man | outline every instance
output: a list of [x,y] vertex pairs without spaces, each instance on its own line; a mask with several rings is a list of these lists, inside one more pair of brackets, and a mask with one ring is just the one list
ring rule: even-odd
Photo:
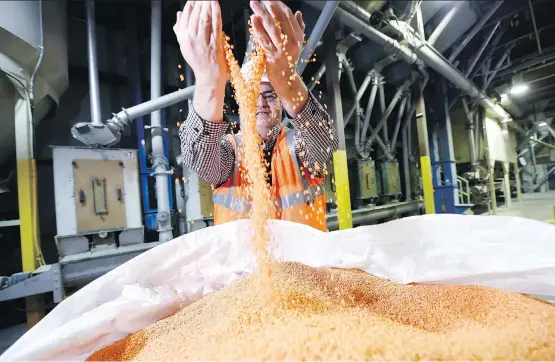
[[[291,64],[291,59],[299,59],[304,39],[305,26],[300,11],[295,14],[280,1],[263,1],[266,9],[258,1],[251,1],[253,35],[267,55],[266,72],[262,81],[257,107],[257,130],[262,139],[268,174],[268,178],[275,204],[274,218],[304,223],[322,230],[327,230],[325,216],[325,194],[323,188],[324,167],[338,146],[338,139],[329,115],[308,90],[306,86]],[[223,108],[227,69],[221,35],[222,31],[221,11],[217,1],[190,1],[178,15],[174,29],[183,56],[195,74],[196,84],[192,105],[187,118],[180,128],[181,145],[184,165],[196,171],[201,178],[214,185],[215,225],[247,217],[250,205],[243,193],[239,155],[240,137],[224,136],[228,125],[224,120]],[[290,116],[294,131],[281,127],[282,109]]]

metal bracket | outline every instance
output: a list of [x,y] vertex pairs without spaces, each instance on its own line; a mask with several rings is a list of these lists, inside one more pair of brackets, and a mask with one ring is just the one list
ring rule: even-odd
[[164,132],[168,132],[169,129],[161,126],[154,126],[148,125],[144,125],[144,128],[148,130],[149,129],[160,129]]
[[56,304],[63,300],[63,289],[60,265],[58,264],[52,264],[39,267],[28,279],[27,279],[3,289],[0,289],[0,301],[5,301],[51,292],[53,293],[53,299]]

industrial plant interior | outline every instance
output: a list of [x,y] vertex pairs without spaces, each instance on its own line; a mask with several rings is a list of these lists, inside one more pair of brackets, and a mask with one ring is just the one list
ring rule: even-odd
[[[0,274],[0,353],[71,293],[141,253],[176,237],[213,225],[212,186],[181,165],[179,129],[187,114],[195,83],[193,73],[183,59],[172,26],[185,1],[38,1],[0,1]],[[553,33],[555,2],[546,0],[498,1],[379,1],[284,1],[294,11],[303,11],[306,47],[297,69],[311,92],[326,107],[338,131],[340,148],[347,152],[348,166],[329,164],[325,185],[327,193],[327,223],[329,231],[340,229],[339,215],[352,215],[352,227],[382,223],[407,216],[435,213],[520,216],[550,223],[554,218],[555,132],[551,124],[555,111],[555,39]],[[221,1],[224,32],[230,37],[237,60],[243,62],[249,41],[248,21],[251,11],[247,0]],[[228,83],[225,102],[230,134],[241,127],[232,87]],[[350,200],[336,198],[336,179],[348,180]],[[286,118],[282,124],[292,127]]]

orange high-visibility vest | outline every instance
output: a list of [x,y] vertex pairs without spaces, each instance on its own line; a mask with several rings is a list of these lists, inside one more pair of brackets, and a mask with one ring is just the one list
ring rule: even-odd
[[[302,223],[327,232],[326,219],[326,197],[322,177],[313,176],[301,165],[294,148],[294,131],[283,127],[272,151],[271,166],[272,185],[271,189],[272,205],[272,218]],[[236,159],[234,170],[226,182],[220,186],[214,189],[213,195],[214,207],[214,221],[215,225],[248,217],[251,207],[251,203],[243,188],[243,176],[245,171],[239,158],[240,153],[241,137],[237,135],[227,135],[234,146]]]

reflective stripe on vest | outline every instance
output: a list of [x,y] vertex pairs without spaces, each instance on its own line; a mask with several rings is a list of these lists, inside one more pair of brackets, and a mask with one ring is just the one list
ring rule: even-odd
[[234,188],[235,180],[237,176],[237,168],[234,167],[231,177],[231,185],[227,194],[213,194],[213,200],[214,204],[218,204],[234,212],[242,213],[246,213],[250,211],[251,207],[251,202],[248,200],[236,198],[234,196]]
[[[298,176],[301,181],[303,190],[286,195],[274,200],[274,202],[278,208],[283,210],[298,206],[304,203],[311,205],[315,199],[325,193],[324,185],[309,186],[308,181],[301,170],[299,161],[295,150],[294,141],[294,130],[289,130],[286,134],[285,138]],[[214,204],[220,205],[234,212],[245,213],[250,211],[252,206],[250,201],[234,197],[234,190],[235,186],[230,186],[227,194],[213,194],[213,200]],[[237,172],[237,168],[232,171],[231,185],[234,185]]]

